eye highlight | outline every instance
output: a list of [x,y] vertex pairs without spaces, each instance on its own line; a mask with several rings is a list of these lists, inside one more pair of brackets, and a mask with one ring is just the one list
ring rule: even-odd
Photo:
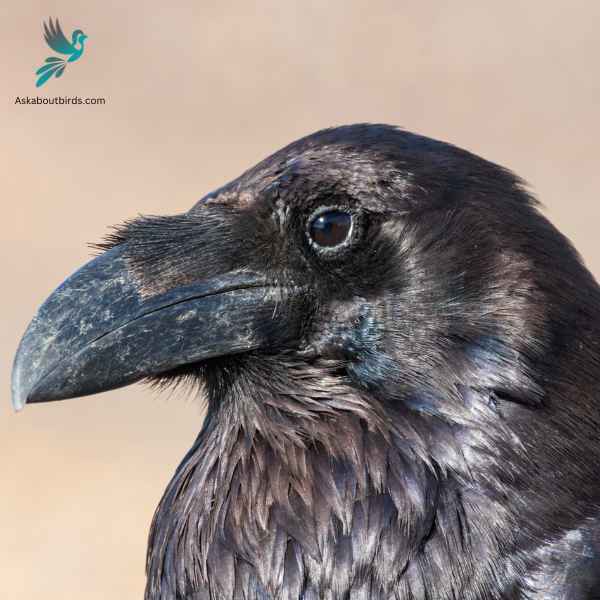
[[342,245],[350,238],[353,227],[353,216],[348,212],[338,209],[331,209],[325,210],[314,215],[309,222],[307,232],[312,243],[319,248],[328,249],[332,249]]

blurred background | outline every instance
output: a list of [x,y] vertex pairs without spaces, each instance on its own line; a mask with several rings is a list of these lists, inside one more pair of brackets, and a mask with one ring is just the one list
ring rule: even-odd
[[[3,59],[0,122],[2,233],[0,253],[2,324],[0,336],[0,576],[4,597],[14,599],[143,598],[146,538],[152,514],[171,475],[202,425],[201,402],[183,395],[165,396],[139,386],[63,403],[32,406],[17,415],[10,408],[10,368],[18,341],[34,312],[51,290],[91,255],[88,243],[100,241],[109,226],[140,213],[161,214],[186,211],[197,199],[288,142],[325,126],[364,121],[390,123],[456,144],[510,168],[526,179],[544,204],[547,216],[571,238],[593,273],[600,274],[598,141],[599,137],[600,2],[428,2],[292,1],[226,2],[190,0],[173,3],[144,1],[6,0],[0,6],[0,48]],[[42,38],[42,20],[58,16],[67,37],[79,27],[89,36],[83,57],[37,91],[34,72],[51,53]],[[105,97],[106,105],[16,105],[16,96]]]

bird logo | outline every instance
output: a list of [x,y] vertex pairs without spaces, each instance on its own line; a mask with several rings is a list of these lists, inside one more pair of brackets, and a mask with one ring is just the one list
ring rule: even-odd
[[36,83],[36,87],[40,87],[50,79],[53,75],[57,78],[61,77],[65,70],[68,63],[74,62],[82,56],[84,51],[84,43],[88,36],[80,29],[74,30],[71,35],[71,42],[68,41],[63,32],[58,19],[55,19],[53,24],[52,18],[48,18],[48,23],[44,23],[44,38],[50,48],[57,53],[69,56],[66,58],[51,56],[45,59],[45,64],[36,71],[37,78]]

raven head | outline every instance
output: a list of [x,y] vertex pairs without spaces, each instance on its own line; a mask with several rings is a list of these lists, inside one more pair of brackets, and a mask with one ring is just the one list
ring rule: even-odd
[[[438,590],[440,599],[471,589],[510,590],[535,583],[538,546],[581,523],[600,496],[592,483],[600,474],[597,445],[592,443],[600,417],[594,397],[598,375],[598,287],[566,239],[540,213],[520,180],[506,170],[455,147],[386,126],[360,125],[325,130],[291,144],[200,201],[186,214],[169,217],[142,217],[117,228],[100,255],[62,284],[40,309],[21,342],[13,374],[14,406],[91,394],[142,380],[200,382],[208,399],[208,414],[202,433],[174,477],[157,512],[150,541],[148,598],[178,598],[207,588],[214,598],[238,597],[250,588],[274,595],[370,592],[370,597],[420,597],[419,589]],[[568,486],[552,475],[568,471]]]

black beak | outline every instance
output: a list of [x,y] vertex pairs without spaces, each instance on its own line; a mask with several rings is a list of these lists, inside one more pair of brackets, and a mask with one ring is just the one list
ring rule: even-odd
[[44,303],[26,331],[16,355],[12,375],[12,398],[14,409],[21,410],[26,403],[50,401],[82,396],[120,387],[150,376],[166,372],[177,367],[211,358],[283,344],[295,334],[293,324],[276,310],[282,306],[282,296],[293,297],[291,291],[269,285],[263,276],[245,271],[233,272],[146,298],[141,292],[139,284],[128,268],[122,246],[117,246],[87,264],[64,282]]

